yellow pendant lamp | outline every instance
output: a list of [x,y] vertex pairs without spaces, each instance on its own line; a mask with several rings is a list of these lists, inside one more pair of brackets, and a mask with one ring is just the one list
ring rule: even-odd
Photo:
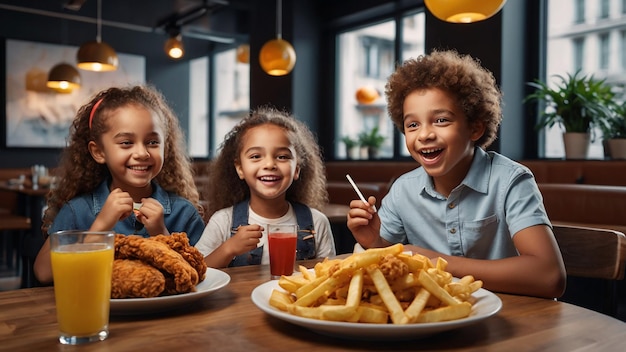
[[49,72],[46,86],[52,89],[59,93],[70,93],[81,86],[81,76],[77,69],[72,65],[65,63],[61,63],[54,66]]
[[274,76],[281,76],[289,74],[295,65],[296,61],[296,53],[293,47],[289,42],[282,39],[281,26],[282,28],[282,0],[277,0],[277,37],[265,43],[261,49],[259,56],[260,65],[267,74]]
[[496,14],[504,5],[507,0],[424,0],[425,5],[434,16],[441,20],[454,23],[470,23],[484,20],[489,18]]
[[96,40],[85,43],[80,47],[77,53],[77,66],[81,69],[92,71],[113,71],[117,69],[119,63],[117,55],[114,49],[109,45],[101,41],[101,0],[98,0],[97,27],[97,36]]

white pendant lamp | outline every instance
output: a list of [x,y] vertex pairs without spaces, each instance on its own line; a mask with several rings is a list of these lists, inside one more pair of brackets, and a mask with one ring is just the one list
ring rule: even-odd
[[259,56],[260,65],[267,74],[274,76],[281,76],[289,74],[295,65],[296,61],[296,53],[292,45],[287,41],[282,39],[282,0],[277,0],[277,37],[265,43],[261,49]]
[[470,23],[484,20],[489,18],[496,14],[504,5],[507,0],[424,0],[425,5],[434,16],[441,20],[454,23]]
[[85,43],[79,48],[77,55],[77,66],[81,69],[92,71],[113,71],[117,69],[119,63],[117,55],[114,49],[106,43],[101,41],[101,0],[98,0],[97,21],[97,35],[96,40]]

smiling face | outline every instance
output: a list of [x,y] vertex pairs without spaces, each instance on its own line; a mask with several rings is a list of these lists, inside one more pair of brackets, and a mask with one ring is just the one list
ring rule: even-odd
[[294,146],[289,139],[286,130],[273,124],[264,124],[248,129],[241,140],[242,144],[238,162],[234,163],[239,178],[245,180],[250,190],[250,205],[267,203],[284,202],[287,190],[291,185],[293,181],[299,178],[299,168],[297,164],[297,156]]
[[445,196],[449,195],[450,191],[460,183],[467,173],[471,164],[474,152],[474,143],[484,132],[484,127],[479,122],[474,126],[470,126],[466,117],[453,98],[443,90],[434,88],[415,91],[405,97],[403,108],[404,112],[404,129],[407,148],[413,158],[421,164],[424,169],[433,179],[436,189]]
[[134,199],[149,196],[152,192],[150,181],[159,174],[163,166],[165,130],[163,124],[155,113],[139,105],[128,105],[107,113],[106,123],[109,130],[101,135],[99,143],[90,142],[89,147],[94,160],[99,163],[106,164],[112,176],[111,189],[118,188],[130,193]]

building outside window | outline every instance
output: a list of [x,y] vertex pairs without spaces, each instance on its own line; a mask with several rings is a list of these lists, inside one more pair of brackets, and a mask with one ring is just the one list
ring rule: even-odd
[[[360,134],[369,132],[376,127],[385,138],[376,158],[394,158],[394,143],[400,146],[400,155],[408,156],[402,135],[396,132],[395,128],[387,114],[384,92],[387,79],[395,67],[395,63],[424,53],[424,13],[420,12],[405,15],[400,23],[393,20],[389,20],[346,31],[338,34],[336,42],[337,48],[337,80],[336,131],[335,155],[339,158],[349,158],[348,152],[341,138],[348,137],[357,141]],[[370,100],[357,101],[357,92],[362,88],[369,92],[373,90],[378,93]],[[404,40],[400,48],[401,60],[396,59],[396,35],[398,26],[400,26]],[[368,159],[366,148],[361,148],[361,152],[351,158]]]

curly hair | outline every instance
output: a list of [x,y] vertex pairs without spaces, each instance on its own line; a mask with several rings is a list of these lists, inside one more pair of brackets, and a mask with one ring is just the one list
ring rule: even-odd
[[384,89],[388,104],[388,112],[393,122],[400,131],[404,134],[403,113],[403,106],[405,98],[415,90],[438,88],[450,93],[456,98],[457,103],[464,113],[470,125],[478,121],[482,121],[485,126],[485,132],[481,138],[476,141],[476,145],[484,149],[491,145],[497,136],[497,131],[502,120],[501,101],[502,95],[491,72],[481,66],[479,61],[474,59],[468,55],[461,55],[455,51],[435,51],[428,55],[422,55],[415,59],[410,59],[403,62],[390,77]]
[[253,111],[229,132],[220,146],[220,151],[215,160],[211,162],[205,200],[208,199],[207,219],[218,210],[232,206],[250,197],[250,191],[245,181],[240,179],[235,168],[235,163],[238,163],[242,145],[242,139],[247,131],[254,127],[266,124],[276,125],[284,129],[296,152],[296,160],[300,170],[299,179],[290,186],[286,193],[286,200],[303,203],[310,207],[320,209],[328,202],[328,194],[326,188],[326,179],[325,168],[319,146],[315,137],[306,125],[287,113],[274,108],[265,106]]
[[[97,163],[89,153],[88,146],[90,141],[101,142],[100,137],[110,128],[107,124],[108,118],[120,108],[133,105],[143,107],[154,112],[163,124],[165,133],[164,158],[163,168],[155,180],[164,190],[178,194],[193,203],[202,216],[204,211],[199,200],[199,194],[194,181],[191,160],[186,151],[183,135],[178,119],[168,105],[165,99],[157,89],[149,85],[120,88],[115,87],[104,90],[94,95],[89,102],[80,108],[70,127],[68,145],[64,148],[56,174],[60,178],[57,186],[48,193],[47,206],[43,219],[42,229],[45,234],[62,206],[76,196],[93,191],[102,182],[111,176],[106,165]],[[91,118],[89,118],[96,103],[98,105]]]

